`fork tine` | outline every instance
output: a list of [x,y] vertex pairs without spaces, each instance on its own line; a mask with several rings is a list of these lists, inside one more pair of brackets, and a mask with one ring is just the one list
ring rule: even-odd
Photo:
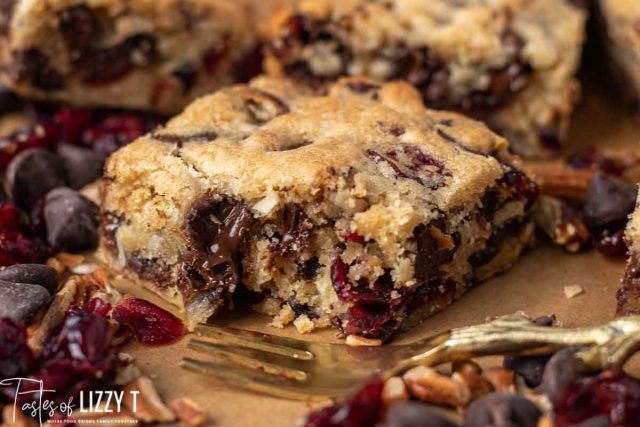
[[[288,367],[283,364],[274,364],[264,360],[259,356],[258,352],[241,348],[224,346],[209,342],[193,339],[188,343],[188,347],[198,352],[213,356],[217,359],[221,358],[227,362],[255,370],[260,370],[270,374],[302,382],[307,380],[308,376],[306,372],[298,369]],[[283,359],[282,362],[286,363],[287,359]]]
[[352,390],[309,388],[301,387],[299,382],[276,376],[236,366],[211,363],[185,357],[179,362],[182,367],[193,372],[216,378],[228,384],[246,389],[255,392],[286,399],[304,401],[325,401],[331,397],[340,397],[348,395]]
[[299,360],[313,360],[314,354],[307,350],[305,341],[269,335],[260,333],[225,327],[215,327],[208,325],[200,325],[195,328],[196,333],[210,338],[222,340],[225,345],[233,345],[258,350]]

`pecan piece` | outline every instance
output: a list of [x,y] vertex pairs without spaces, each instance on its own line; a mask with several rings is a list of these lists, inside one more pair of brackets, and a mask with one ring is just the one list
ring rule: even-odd
[[536,162],[527,164],[525,169],[539,186],[541,194],[555,196],[565,198],[581,200],[585,200],[592,179],[596,171],[585,169],[574,169],[558,162]]
[[554,244],[562,247],[570,252],[577,252],[583,248],[590,242],[591,238],[590,232],[583,220],[581,214],[566,202],[558,198],[544,195],[540,197],[534,209],[534,219],[537,225]]
[[[159,395],[152,381],[147,377],[141,376],[132,381],[124,387],[125,394],[124,403],[127,408],[134,414],[137,419],[145,423],[161,423],[174,421],[176,417],[171,409],[164,404]],[[133,398],[137,395],[136,401]]]
[[419,366],[408,371],[404,374],[403,378],[411,394],[415,397],[425,402],[440,405],[454,407],[463,407],[470,401],[471,395],[471,391],[465,382],[458,377],[449,377],[440,373],[434,369],[423,366]]

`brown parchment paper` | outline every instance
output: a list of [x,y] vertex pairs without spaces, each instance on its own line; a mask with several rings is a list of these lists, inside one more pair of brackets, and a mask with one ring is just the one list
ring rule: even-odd
[[[542,247],[525,254],[512,270],[475,288],[453,305],[399,338],[402,342],[423,337],[451,328],[482,322],[488,317],[523,311],[532,316],[554,314],[566,326],[591,325],[611,321],[615,312],[615,294],[623,272],[624,262],[607,259],[595,251],[574,255],[568,254],[557,248]],[[298,419],[312,408],[309,404],[266,397],[227,387],[213,379],[202,377],[178,368],[178,362],[183,355],[200,356],[185,348],[186,339],[167,347],[146,347],[134,343],[124,350],[133,355],[141,370],[152,377],[160,393],[167,401],[180,397],[190,397],[209,411],[210,424],[223,427],[254,426],[292,427]],[[590,84],[585,90],[585,96],[574,117],[569,146],[566,151],[571,152],[590,145],[617,148],[637,147],[640,142],[640,124],[634,123],[617,101],[613,90],[605,84]],[[266,327],[270,319],[245,311],[236,313],[219,321],[232,326],[285,335],[296,335],[292,328],[283,330]],[[569,300],[564,294],[564,286],[580,285],[586,292]],[[303,336],[307,340],[334,340],[332,331],[321,331]],[[631,363],[629,369],[636,374],[640,374],[640,363]]]

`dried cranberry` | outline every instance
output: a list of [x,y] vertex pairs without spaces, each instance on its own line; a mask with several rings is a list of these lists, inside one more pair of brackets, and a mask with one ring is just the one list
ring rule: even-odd
[[94,121],[94,114],[90,110],[65,108],[60,109],[54,116],[52,120],[55,123],[60,126],[60,141],[69,144],[76,144],[80,142],[84,130],[90,127]]
[[302,427],[367,427],[374,426],[381,419],[383,406],[381,397],[383,386],[383,381],[379,378],[375,378],[355,395],[349,399],[342,403],[324,408],[312,413],[306,417],[302,424]]
[[17,207],[13,203],[8,201],[3,201],[5,202],[0,202],[0,232],[13,231],[21,231],[22,229],[21,213]]
[[99,298],[93,298],[87,302],[83,307],[84,310],[90,313],[94,313],[104,317],[106,317],[111,311],[112,306],[108,303]]
[[49,248],[38,239],[29,239],[19,232],[7,231],[5,232],[0,232],[0,266],[8,266],[21,263],[43,263],[50,254]]
[[21,377],[29,373],[34,369],[35,361],[32,353],[27,343],[27,336],[25,328],[16,324],[12,321],[8,319],[0,319],[0,379]]
[[82,133],[81,140],[84,145],[89,147],[106,157],[125,145],[144,134],[146,130],[144,124],[140,118],[132,114],[121,113],[108,115],[96,125],[86,129]]
[[[51,398],[54,402],[61,402],[77,396],[81,391],[103,387],[114,388],[113,381],[117,364],[116,349],[112,344],[113,331],[111,325],[104,316],[87,311],[84,307],[76,307],[67,313],[60,328],[46,341],[41,355],[26,373],[31,380],[41,380],[47,389],[57,390]],[[22,394],[16,397],[19,403],[29,402],[38,398],[37,391],[39,387],[30,381],[21,385],[21,391],[33,391],[33,394]],[[14,387],[4,387],[0,389],[0,394],[11,401],[16,398]]]
[[68,312],[58,333],[47,341],[40,359],[40,369],[32,377],[38,379],[42,379],[46,387],[57,391],[56,400],[65,400],[70,396],[77,396],[79,392],[104,385],[111,385],[115,372],[115,368],[117,363],[116,350],[112,344],[113,330],[107,319],[102,315],[90,312],[81,307]]
[[179,339],[184,333],[184,327],[181,321],[170,313],[163,309],[147,301],[137,298],[127,298],[119,303],[113,310],[112,317],[131,332],[142,344],[157,345],[169,344]]
[[623,173],[627,166],[621,161],[605,154],[594,147],[591,147],[570,157],[567,161],[567,166],[577,169],[588,169],[618,176]]
[[627,247],[624,236],[625,234],[624,228],[613,233],[606,232],[596,244],[596,249],[608,257],[624,259],[627,254]]
[[597,376],[578,379],[568,388],[561,402],[555,409],[555,422],[560,427],[568,427],[605,414],[614,425],[624,427],[636,427],[640,418],[640,381],[623,373],[617,373],[606,371]]

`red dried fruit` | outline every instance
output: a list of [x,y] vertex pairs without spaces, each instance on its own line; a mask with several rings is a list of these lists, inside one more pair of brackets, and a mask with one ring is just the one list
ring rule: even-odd
[[38,239],[30,239],[18,232],[9,231],[5,232],[0,232],[0,266],[8,266],[23,263],[43,263],[50,254],[50,249]]
[[63,142],[69,144],[76,144],[80,142],[84,130],[90,127],[93,123],[95,118],[93,113],[89,110],[79,109],[71,109],[66,107],[60,109],[53,118],[53,122],[59,125],[61,138],[58,142]]
[[112,308],[111,304],[105,302],[99,298],[93,298],[87,302],[83,307],[84,310],[90,313],[94,313],[99,315],[105,317],[110,313]]
[[29,373],[34,369],[35,361],[32,353],[27,343],[27,336],[25,328],[16,324],[12,321],[8,319],[0,319],[0,379],[21,377]]
[[109,155],[117,150],[145,133],[146,129],[142,120],[138,117],[132,114],[119,113],[108,115],[102,120],[93,126],[84,130],[81,139],[84,145],[105,156]]
[[606,232],[596,244],[596,249],[608,257],[624,259],[627,255],[627,247],[624,236],[626,230],[622,229],[612,234]]
[[[67,401],[71,397],[77,397],[81,391],[100,388],[111,389],[115,386],[113,381],[117,364],[116,349],[112,344],[113,330],[107,319],[102,315],[87,311],[85,307],[77,307],[67,313],[59,330],[46,341],[42,354],[33,367],[25,372],[30,379],[42,381],[46,388],[57,392],[47,397],[55,402]],[[27,393],[19,395],[17,399],[19,403],[30,402],[38,398],[38,386],[31,382],[24,382],[21,386],[21,392],[33,391],[33,394]],[[0,394],[11,401],[15,398],[15,387],[4,387],[0,389]]]
[[376,377],[355,395],[349,399],[342,403],[326,407],[308,415],[301,426],[305,427],[367,427],[374,426],[381,419],[383,406],[381,396],[384,384],[381,379]]
[[0,202],[0,232],[13,231],[22,231],[21,213],[17,207],[13,203],[9,201]]
[[593,146],[587,149],[570,157],[567,161],[567,166],[577,169],[588,169],[618,176],[623,173],[627,166],[623,162],[618,159],[613,158],[603,153]]
[[562,401],[555,409],[555,419],[557,427],[568,427],[576,425],[583,421],[603,415],[607,416],[613,425],[624,427],[636,427],[640,418],[640,381],[623,373],[615,373],[611,371],[605,371],[594,377],[582,378],[576,381],[568,388]]
[[169,344],[174,342],[183,336],[184,332],[184,327],[181,321],[169,312],[147,301],[137,298],[126,298],[113,308],[112,317],[131,332],[140,343],[151,345],[160,345]]
[[345,241],[357,243],[364,243],[365,241],[365,237],[353,231],[349,231],[344,234],[345,235],[339,236]]

